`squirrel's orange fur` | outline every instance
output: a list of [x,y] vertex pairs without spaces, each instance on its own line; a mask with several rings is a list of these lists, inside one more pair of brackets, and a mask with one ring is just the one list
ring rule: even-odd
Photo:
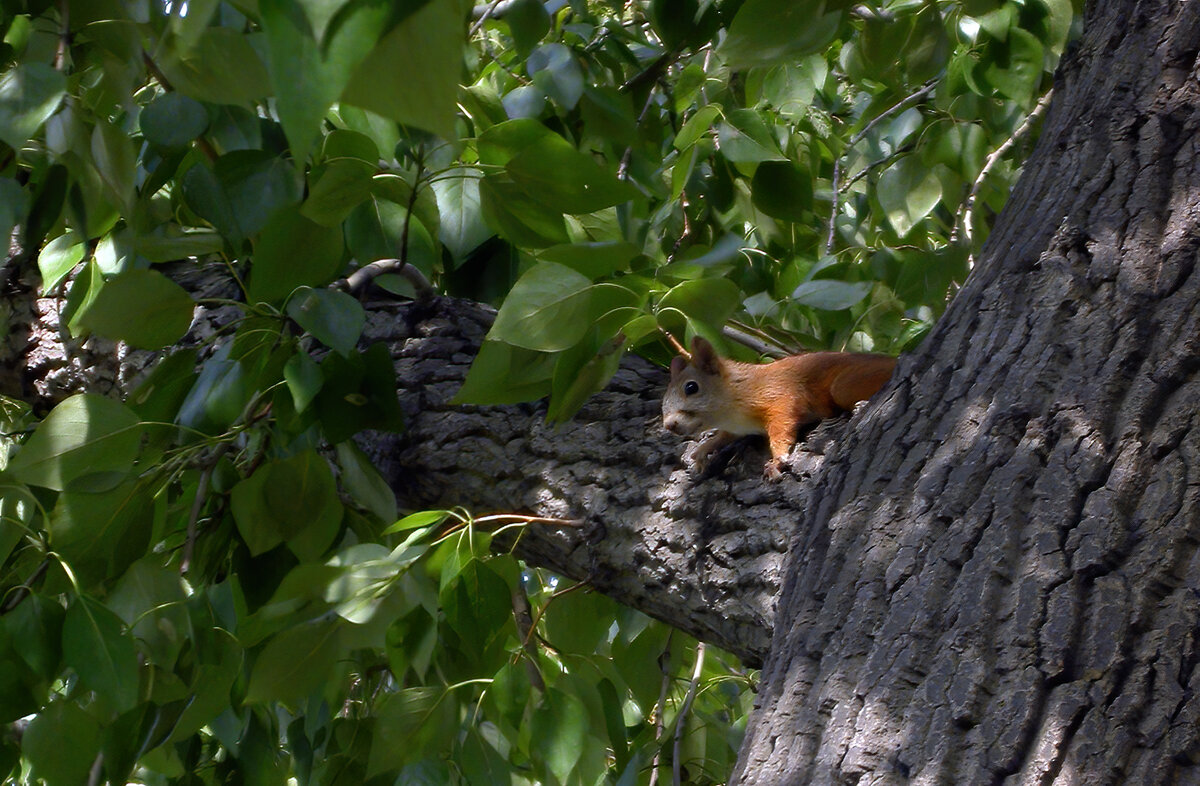
[[769,478],[778,478],[782,461],[796,441],[798,428],[853,408],[857,402],[868,399],[884,385],[894,370],[896,359],[885,355],[836,352],[816,352],[786,357],[768,364],[750,364],[720,358],[707,340],[697,336],[693,341],[690,361],[678,356],[671,364],[671,378],[663,403],[663,425],[669,430],[682,435],[694,435],[715,428],[718,432],[698,445],[694,455],[701,459],[740,435],[761,434],[767,437],[773,459],[764,469]]

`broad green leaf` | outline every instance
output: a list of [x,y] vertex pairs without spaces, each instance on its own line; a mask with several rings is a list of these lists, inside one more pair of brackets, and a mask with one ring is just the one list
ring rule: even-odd
[[590,156],[581,152],[556,134],[544,138],[526,148],[508,161],[506,168],[513,181],[544,206],[564,213],[579,214],[592,212],[633,199],[639,194],[632,185],[616,178],[615,173],[601,166]]
[[139,234],[135,235],[134,249],[136,253],[152,263],[168,262],[193,257],[201,257],[220,252],[224,246],[224,240],[217,232],[203,230],[188,231],[178,235]]
[[505,300],[489,334],[489,338],[527,349],[542,351],[559,351],[577,343],[591,326],[587,318],[590,301],[591,280],[568,267],[552,262],[543,262],[530,269],[516,283]]
[[8,471],[11,477],[26,483],[62,491],[71,483],[86,476],[101,473],[123,474],[131,470],[141,439],[140,421],[135,414],[118,401],[93,394],[78,394],[63,401],[50,412],[9,464]]
[[47,522],[47,529],[52,547],[72,564],[77,575],[88,585],[122,575],[128,566],[143,554],[148,543],[153,522],[153,499],[149,497],[147,487],[132,479],[106,491],[98,492],[68,491],[61,494]]
[[585,84],[584,75],[571,50],[562,44],[550,43],[541,46],[531,52],[526,61],[526,67],[536,86],[566,110],[574,109],[583,93]]
[[[470,252],[494,234],[484,220],[480,198],[479,171],[465,167],[457,167],[444,172],[433,183],[432,187],[436,195],[440,221],[438,236],[457,262],[461,262]],[[532,1],[540,7],[539,0]]]
[[259,10],[267,41],[268,68],[276,97],[276,107],[295,160],[305,160],[327,112],[341,94],[355,70],[372,51],[387,22],[389,8],[383,3],[356,3],[349,5],[325,40],[318,41],[300,9],[284,0],[259,0]]
[[726,114],[726,120],[717,124],[718,144],[722,154],[729,161],[750,163],[766,161],[786,161],[778,144],[759,112],[748,109],[738,109]]
[[500,235],[514,244],[531,248],[538,248],[569,242],[561,210],[532,199],[526,190],[507,175],[489,175],[480,182],[481,209],[488,225]]
[[27,140],[35,136],[40,128],[55,112],[66,93],[66,79],[62,73],[41,62],[19,63],[0,77],[0,140],[17,150],[21,149]]
[[46,681],[52,681],[60,672],[62,655],[62,628],[65,616],[65,611],[58,600],[33,593],[5,616],[5,626],[14,641],[20,643],[15,652],[35,675]]
[[741,292],[733,282],[724,278],[705,278],[684,282],[675,286],[664,295],[659,302],[657,312],[662,315],[671,310],[678,310],[690,319],[714,326],[723,325],[729,318],[741,300]]
[[542,760],[550,775],[559,783],[566,783],[581,757],[588,727],[590,723],[585,705],[577,697],[548,686],[541,705],[534,711],[531,728],[534,739],[538,740],[543,756]]
[[187,598],[184,585],[177,570],[168,569],[153,555],[132,563],[119,579],[107,601],[107,606],[123,620],[136,640],[140,641],[157,664],[172,664],[190,637],[190,623],[184,604]]
[[628,269],[630,263],[639,253],[639,249],[631,243],[623,242],[596,242],[564,244],[545,249],[537,254],[539,259],[564,265],[575,270],[593,281],[610,275],[620,270]]
[[245,701],[249,704],[279,701],[288,704],[294,704],[325,685],[341,653],[340,639],[343,623],[334,618],[288,628],[271,638],[254,660],[247,687]]
[[119,713],[132,708],[138,699],[139,681],[139,668],[134,640],[118,616],[99,602],[87,596],[79,596],[68,608],[63,627],[63,657],[66,664],[76,671],[84,685],[98,694],[109,708]]
[[284,378],[291,394],[295,408],[297,412],[304,412],[319,392],[324,380],[319,366],[306,351],[299,351],[286,362],[283,372]]
[[[804,55],[821,50],[835,38],[843,19],[843,12],[837,7],[846,3],[829,3],[818,6],[784,0],[747,0],[740,7],[729,26],[727,36],[717,50],[731,68],[744,68],[796,60]],[[822,13],[819,8],[832,9]]]
[[382,534],[388,534],[431,526],[439,523],[451,515],[450,511],[440,510],[430,510],[428,511],[420,511],[406,516],[385,529]]
[[472,364],[465,381],[452,400],[456,404],[480,404],[485,405],[508,404],[534,400],[550,393],[555,355],[524,349],[499,341],[488,340],[483,342]]
[[315,560],[331,545],[341,525],[343,510],[337,496],[336,486],[327,462],[311,449],[286,459],[267,462],[252,475],[235,486],[231,498],[233,515],[240,534],[253,554],[260,554],[285,541],[301,559]]
[[202,104],[195,100],[179,93],[165,93],[157,98],[144,108],[139,116],[139,123],[142,133],[149,142],[164,148],[173,148],[184,147],[205,132],[209,123],[208,113]]
[[83,258],[85,251],[84,240],[72,231],[59,236],[44,246],[38,258],[38,265],[42,280],[42,293],[48,293],[57,287]]
[[185,335],[192,321],[195,304],[190,295],[180,286],[154,270],[129,270],[106,282],[95,299],[79,316],[80,325],[102,336],[123,341],[134,347],[144,349],[159,349],[172,345]]
[[[385,523],[395,522],[397,517],[397,507],[395,494],[380,473],[361,449],[353,441],[343,441],[336,446],[341,485],[355,502],[367,509],[381,521]],[[387,531],[394,531],[395,523]]]
[[44,780],[47,786],[77,786],[86,782],[101,745],[102,731],[100,722],[72,701],[61,699],[51,703],[32,719],[22,735],[21,750],[32,766],[34,777]]
[[1013,27],[1008,32],[1008,39],[1004,44],[992,43],[987,50],[987,56],[975,73],[976,79],[981,79],[1003,96],[1027,105],[1031,102],[1043,78],[1044,46],[1032,33],[1018,27]]
[[526,56],[551,29],[551,18],[541,0],[516,0],[505,13],[504,20],[509,25],[517,51]]
[[159,64],[175,89],[182,94],[198,100],[218,104],[248,104],[272,94],[267,70],[259,54],[262,33],[247,34],[231,28],[214,26],[204,30],[198,36],[193,47],[185,52],[169,48]]
[[357,299],[343,292],[325,289],[314,289],[305,287],[298,290],[288,302],[287,313],[306,331],[331,348],[345,355],[353,350],[362,332],[366,318],[365,311]]
[[358,67],[342,95],[344,101],[405,124],[431,131],[448,139],[454,134],[455,98],[462,67],[464,38],[466,30],[456,2],[435,1],[425,5],[383,36]]
[[197,648],[198,662],[194,668],[190,686],[191,698],[172,731],[170,741],[177,742],[184,740],[197,732],[230,706],[230,691],[236,681],[242,674],[243,650],[234,637],[221,628],[211,630],[211,643],[201,643]]
[[714,121],[721,115],[721,107],[714,104],[708,104],[697,110],[683,126],[675,137],[673,144],[677,150],[685,150],[694,144],[700,137],[708,132]]
[[834,280],[822,280],[803,282],[792,292],[792,299],[799,304],[825,310],[843,310],[860,302],[870,293],[872,286],[870,282],[860,282],[852,283]]
[[[439,687],[426,686],[405,688],[384,696],[377,707],[369,757],[366,770],[368,778],[387,772],[398,770],[406,764],[422,759],[431,752],[446,744],[447,738],[454,733],[456,704],[453,696]],[[396,740],[403,740],[404,744],[398,745]]]
[[221,156],[210,170],[201,163],[191,167],[182,179],[183,194],[188,205],[237,246],[246,238],[259,232],[278,209],[298,203],[301,195],[301,183],[293,166],[284,160],[259,150],[240,150]]
[[876,188],[879,202],[895,232],[901,237],[906,236],[918,222],[930,213],[942,198],[941,184],[936,175],[915,156],[906,156],[889,168],[880,177]]
[[794,222],[801,221],[813,211],[813,179],[811,174],[788,161],[765,161],[757,167],[751,184],[752,198],[755,206],[771,217]]
[[250,302],[280,303],[301,286],[319,287],[329,283],[341,273],[343,266],[343,234],[340,227],[326,227],[313,222],[294,209],[280,211],[270,218],[255,245],[255,257],[248,288]]
[[[5,663],[5,668],[0,670],[0,721],[7,724],[38,711],[42,702],[34,694],[34,684],[35,676],[23,662],[22,652],[26,646],[26,641],[14,641],[18,634],[9,621],[9,617],[0,618],[0,662]],[[20,609],[28,602],[26,601],[16,608]]]
[[91,155],[94,163],[115,202],[121,206],[125,215],[132,214],[135,195],[135,181],[137,174],[137,159],[132,140],[117,127],[107,122],[101,121],[95,125],[91,139]]
[[332,227],[341,223],[358,204],[368,198],[371,192],[372,178],[376,169],[375,164],[352,158],[337,158],[323,163],[309,173],[309,194],[300,209],[301,215],[323,226]]

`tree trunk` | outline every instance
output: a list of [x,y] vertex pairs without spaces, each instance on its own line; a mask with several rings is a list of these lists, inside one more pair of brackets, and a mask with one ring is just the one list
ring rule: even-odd
[[903,360],[893,382],[820,469],[789,550],[772,647],[734,781],[740,784],[855,783],[1200,783],[1200,428],[1200,282],[1195,265],[1200,238],[1197,53],[1200,48],[1200,4],[1101,0],[1090,6],[1082,42],[1063,63],[1046,127],[975,272],[917,355]]

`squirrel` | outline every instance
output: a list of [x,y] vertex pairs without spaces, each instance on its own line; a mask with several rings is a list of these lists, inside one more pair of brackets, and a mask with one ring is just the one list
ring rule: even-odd
[[764,467],[764,476],[773,482],[781,477],[783,461],[796,442],[798,428],[852,409],[856,403],[870,398],[890,379],[897,360],[887,355],[838,352],[814,352],[786,357],[767,364],[743,363],[719,357],[710,342],[698,336],[693,339],[691,357],[676,356],[671,362],[671,376],[663,401],[663,427],[674,433],[691,437],[712,428],[718,431],[697,443],[690,453],[701,473],[708,459],[718,450],[743,435],[766,435],[772,457]]

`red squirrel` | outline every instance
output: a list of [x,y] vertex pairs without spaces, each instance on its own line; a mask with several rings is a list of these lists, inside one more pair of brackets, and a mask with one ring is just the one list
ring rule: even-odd
[[875,394],[892,375],[897,359],[886,355],[837,352],[814,352],[786,357],[767,364],[743,363],[719,357],[710,342],[698,336],[693,339],[690,360],[678,355],[671,363],[671,377],[663,402],[663,426],[674,433],[693,436],[713,428],[719,431],[696,444],[690,453],[699,468],[721,447],[740,436],[758,434],[767,436],[772,458],[763,469],[768,481],[780,478],[783,461],[797,440],[797,428],[850,409]]

